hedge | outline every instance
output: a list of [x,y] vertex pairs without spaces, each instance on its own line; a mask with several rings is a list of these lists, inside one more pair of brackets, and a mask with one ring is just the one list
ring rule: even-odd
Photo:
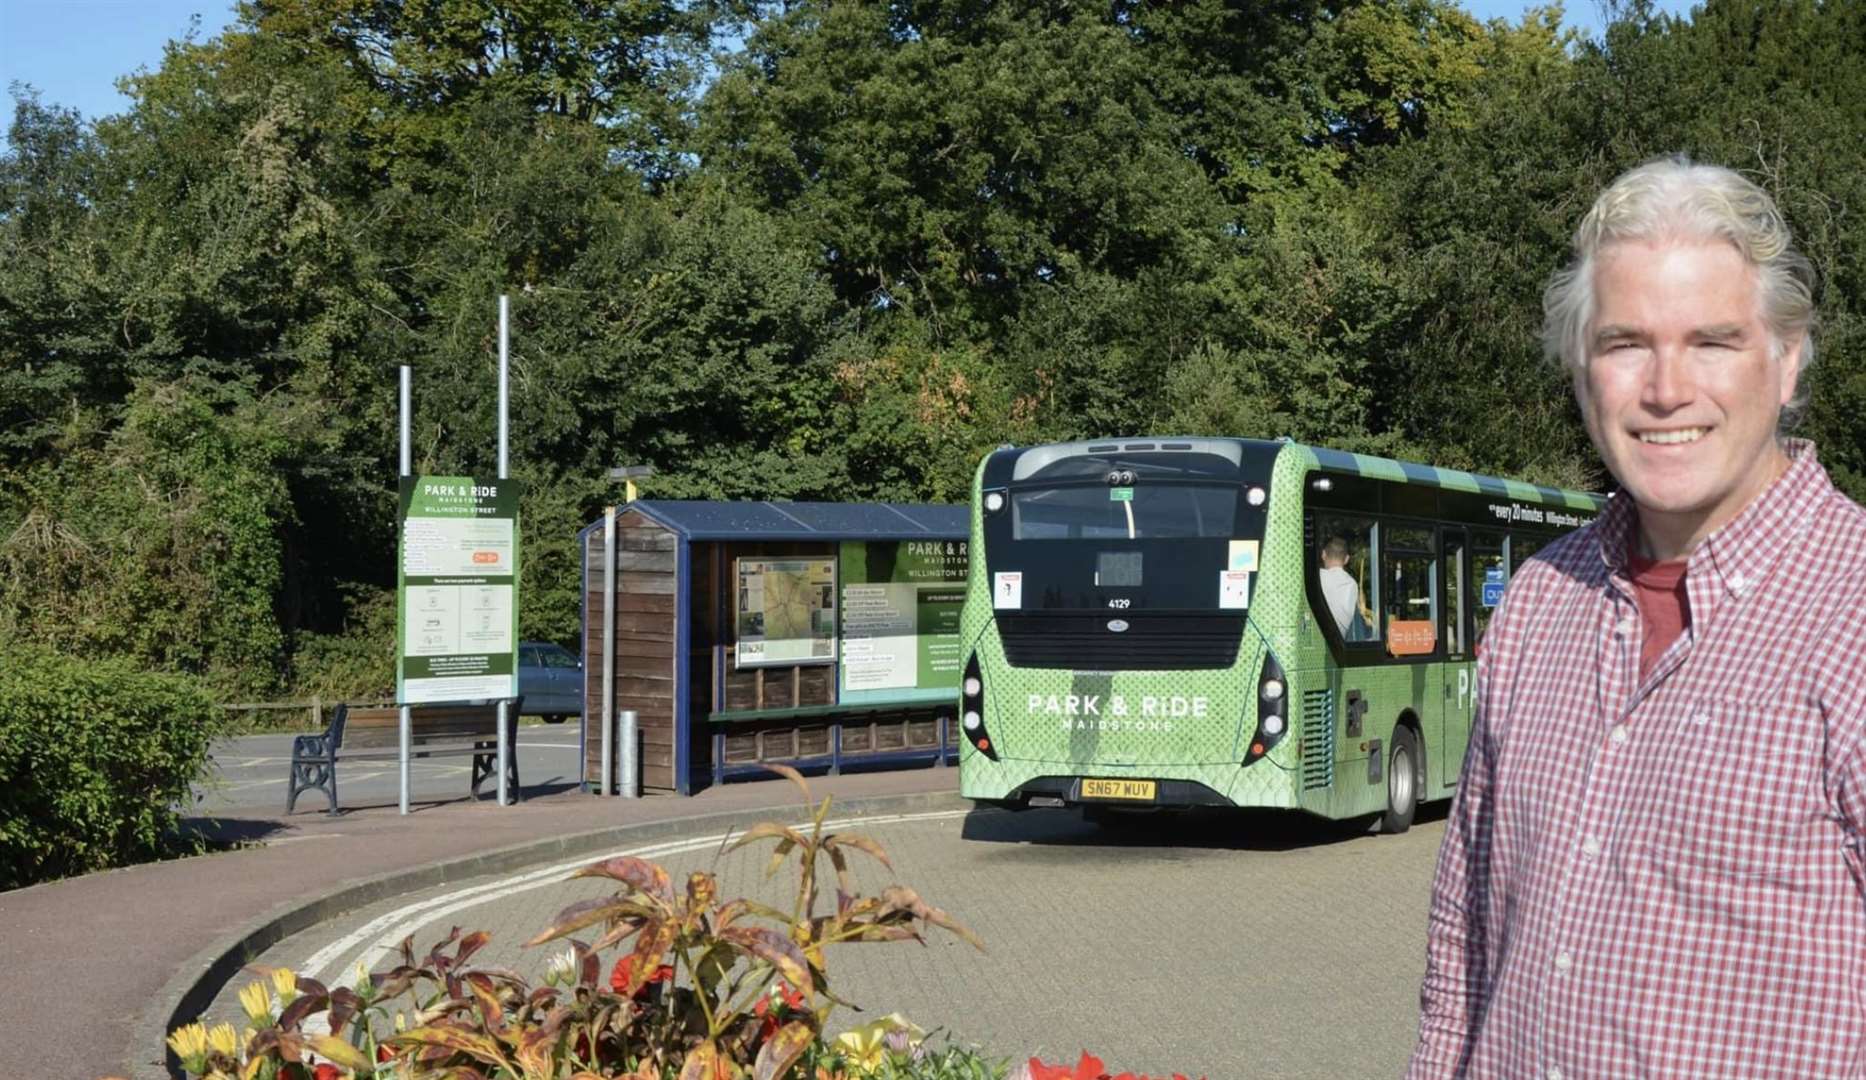
[[179,811],[192,800],[190,785],[207,768],[209,744],[222,722],[204,686],[194,677],[141,671],[124,661],[78,659],[32,647],[0,646],[0,888],[10,888],[159,857],[174,850]]

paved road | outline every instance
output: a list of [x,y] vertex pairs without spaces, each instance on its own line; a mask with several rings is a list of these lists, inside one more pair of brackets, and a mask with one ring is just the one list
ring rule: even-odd
[[[857,878],[868,893],[894,879],[912,886],[984,937],[986,954],[939,932],[927,944],[846,945],[829,957],[835,991],[876,1014],[895,1010],[1003,1058],[1073,1059],[1086,1047],[1120,1069],[1209,1075],[1210,1079],[1396,1076],[1414,1038],[1428,885],[1443,821],[1430,819],[1401,837],[1369,836],[1363,829],[1268,813],[1164,823],[1152,829],[1101,830],[1064,811],[1001,812],[958,809],[898,815],[850,826],[880,840],[895,861],[895,873],[863,865]],[[512,966],[536,979],[550,950],[518,948],[568,902],[607,892],[598,882],[564,880],[578,861],[519,874],[458,882],[360,910],[280,943],[259,961],[344,981],[359,959],[373,964],[410,933],[422,951],[454,925],[494,932],[483,963]],[[787,907],[788,874],[766,883],[762,848],[722,855],[717,834],[657,845],[637,852],[663,863],[678,882],[691,868],[716,871],[724,896],[749,895]],[[237,1018],[236,985],[216,1003],[215,1016]],[[860,1021],[839,1012],[832,1031]]]
[[[217,742],[211,750],[216,768],[207,783],[196,786],[201,802],[188,812],[193,815],[209,815],[247,806],[283,810],[292,734],[242,736]],[[557,725],[522,725],[518,730],[519,776],[527,792],[560,791],[579,784],[578,726],[573,722]],[[397,803],[399,796],[398,762],[389,760],[340,763],[338,770],[339,802],[343,808]],[[459,756],[411,761],[411,799],[458,799],[469,791],[469,757]],[[297,812],[316,811],[328,805],[320,791],[300,795]],[[482,784],[482,795],[490,800],[496,793],[496,778]]]

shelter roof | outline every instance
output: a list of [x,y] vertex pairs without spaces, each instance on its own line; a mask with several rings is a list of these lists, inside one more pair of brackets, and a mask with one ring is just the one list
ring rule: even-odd
[[[639,500],[617,510],[637,512],[689,541],[758,540],[964,540],[969,534],[969,507],[957,504],[852,503],[749,501]],[[590,527],[602,528],[601,520]]]

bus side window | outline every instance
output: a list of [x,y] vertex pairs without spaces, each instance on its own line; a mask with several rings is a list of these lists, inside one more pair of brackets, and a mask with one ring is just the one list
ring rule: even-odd
[[1438,617],[1436,600],[1437,564],[1435,533],[1429,528],[1390,526],[1383,530],[1383,541],[1380,555],[1385,601],[1384,613],[1388,652],[1395,656],[1428,654],[1436,651],[1438,644]]
[[1480,643],[1508,581],[1508,573],[1504,553],[1504,538],[1501,533],[1477,532],[1473,536],[1470,606],[1474,619],[1474,641]]
[[1316,549],[1311,560],[1311,572],[1316,574],[1325,609],[1316,617],[1330,619],[1345,642],[1379,641],[1379,624],[1375,614],[1378,602],[1379,582],[1372,573],[1375,528],[1372,520],[1338,515],[1317,515],[1314,520]]
[[1521,566],[1548,542],[1545,537],[1512,533],[1509,539],[1509,555],[1510,571],[1512,575],[1520,571]]

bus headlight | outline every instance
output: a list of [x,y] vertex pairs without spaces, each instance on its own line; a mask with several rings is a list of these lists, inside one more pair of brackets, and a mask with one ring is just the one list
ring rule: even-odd
[[977,658],[974,654],[969,656],[962,680],[961,727],[966,738],[978,751],[994,762],[1000,760],[997,749],[987,731],[983,719],[983,689],[981,673]]
[[1268,753],[1286,734],[1288,725],[1287,708],[1287,690],[1285,675],[1273,653],[1265,651],[1258,684],[1256,729],[1242,764],[1249,765]]
[[983,504],[986,512],[994,514],[1000,512],[1006,504],[1006,497],[1003,491],[996,490],[984,493]]

